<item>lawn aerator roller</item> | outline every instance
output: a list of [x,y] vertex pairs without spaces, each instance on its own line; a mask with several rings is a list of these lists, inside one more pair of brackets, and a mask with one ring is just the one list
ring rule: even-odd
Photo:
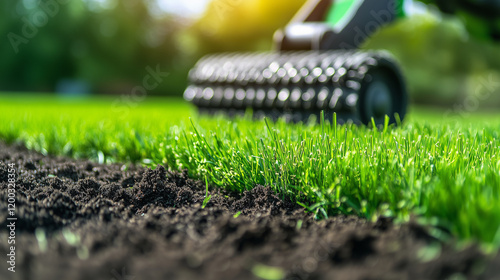
[[[381,27],[405,15],[405,9],[411,1],[399,0],[309,0],[285,28],[276,32],[274,38],[276,52],[265,53],[219,54],[203,57],[190,72],[189,77],[191,84],[184,93],[184,98],[196,105],[201,113],[212,113],[222,112],[230,115],[243,114],[248,109],[252,109],[255,117],[266,116],[272,119],[283,117],[287,120],[296,122],[306,120],[312,115],[319,116],[322,110],[326,120],[332,121],[334,111],[340,124],[347,121],[366,124],[374,120],[376,124],[383,124],[386,114],[392,123],[396,123],[397,115],[401,120],[405,116],[408,100],[405,82],[398,64],[389,53],[381,51],[359,51],[359,46]],[[436,0],[438,6],[445,12],[466,11],[487,25],[490,32],[487,36],[495,39],[499,38],[500,30],[497,19],[500,12],[500,0]]]

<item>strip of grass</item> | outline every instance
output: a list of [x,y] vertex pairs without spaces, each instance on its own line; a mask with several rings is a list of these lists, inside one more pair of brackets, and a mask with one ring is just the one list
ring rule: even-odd
[[172,169],[188,169],[191,175],[232,190],[241,191],[259,184],[270,186],[283,195],[289,195],[321,217],[341,213],[353,213],[372,220],[380,216],[391,216],[403,221],[408,220],[411,214],[415,214],[465,240],[478,240],[493,249],[500,247],[500,117],[494,114],[474,118],[474,122],[455,123],[455,119],[444,119],[441,113],[412,113],[405,125],[399,128],[387,127],[378,130],[365,127],[303,124],[267,123],[263,121],[254,122],[244,118],[232,121],[221,118],[188,118],[195,111],[180,100],[159,99],[116,108],[116,100],[63,101],[52,98],[30,102],[19,99],[0,96],[0,137],[9,142],[19,141],[31,148],[45,153],[89,158],[103,162],[122,161],[138,161],[153,166],[159,163],[166,164]]

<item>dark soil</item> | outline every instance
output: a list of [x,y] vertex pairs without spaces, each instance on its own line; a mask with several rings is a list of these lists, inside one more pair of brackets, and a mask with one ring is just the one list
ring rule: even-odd
[[[260,186],[241,195],[210,191],[212,197],[204,209],[205,183],[188,179],[188,173],[169,173],[162,165],[153,170],[137,166],[105,165],[63,158],[47,157],[18,146],[0,144],[0,279],[247,279],[274,278],[282,272],[285,279],[494,279],[500,264],[499,258],[486,257],[473,245],[458,251],[453,244],[444,244],[427,235],[427,229],[412,222],[397,226],[387,219],[372,223],[356,217],[339,216],[318,222],[309,214],[289,201],[280,199],[268,188]],[[7,185],[9,163],[16,164],[16,256],[15,273],[8,271],[7,257],[9,253],[8,234]]]

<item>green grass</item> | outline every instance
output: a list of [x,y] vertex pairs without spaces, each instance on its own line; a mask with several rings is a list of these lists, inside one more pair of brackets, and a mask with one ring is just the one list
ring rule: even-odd
[[166,164],[172,169],[188,169],[192,176],[231,190],[242,191],[259,184],[270,186],[282,195],[288,195],[320,217],[341,213],[354,214],[371,219],[381,216],[391,216],[400,221],[407,221],[411,215],[416,215],[427,222],[445,229],[461,239],[479,241],[491,249],[498,249],[500,243],[500,114],[476,114],[458,124],[455,119],[445,119],[440,111],[413,111],[404,125],[398,128],[371,129],[366,127],[304,124],[267,123],[263,121],[254,122],[244,118],[232,121],[221,118],[189,118],[195,110],[180,100],[150,98],[132,108],[113,108],[113,99],[65,101],[52,98],[36,99],[26,102],[26,98],[0,97],[0,137],[9,142],[18,141],[45,154],[60,154],[75,157],[83,157],[102,162],[126,161],[141,162],[147,165]]

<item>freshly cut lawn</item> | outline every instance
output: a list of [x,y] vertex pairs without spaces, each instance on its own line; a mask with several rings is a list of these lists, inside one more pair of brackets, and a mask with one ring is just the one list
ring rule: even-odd
[[321,217],[342,213],[353,213],[372,220],[380,216],[389,216],[405,222],[413,215],[437,227],[433,233],[438,237],[446,237],[444,228],[463,240],[478,240],[488,248],[497,250],[500,245],[500,114],[488,113],[474,114],[458,123],[456,118],[448,118],[439,110],[414,109],[402,127],[375,128],[331,125],[268,123],[245,118],[234,120],[219,118],[195,117],[195,110],[180,99],[147,98],[145,102],[117,106],[116,98],[76,100],[61,100],[53,97],[19,98],[0,96],[0,138],[8,142],[23,142],[27,147],[44,153],[90,158],[101,162],[130,161],[149,165],[166,164],[172,169],[188,169],[190,175],[228,189],[240,191],[251,188],[257,184],[268,185],[283,195],[288,195]]

